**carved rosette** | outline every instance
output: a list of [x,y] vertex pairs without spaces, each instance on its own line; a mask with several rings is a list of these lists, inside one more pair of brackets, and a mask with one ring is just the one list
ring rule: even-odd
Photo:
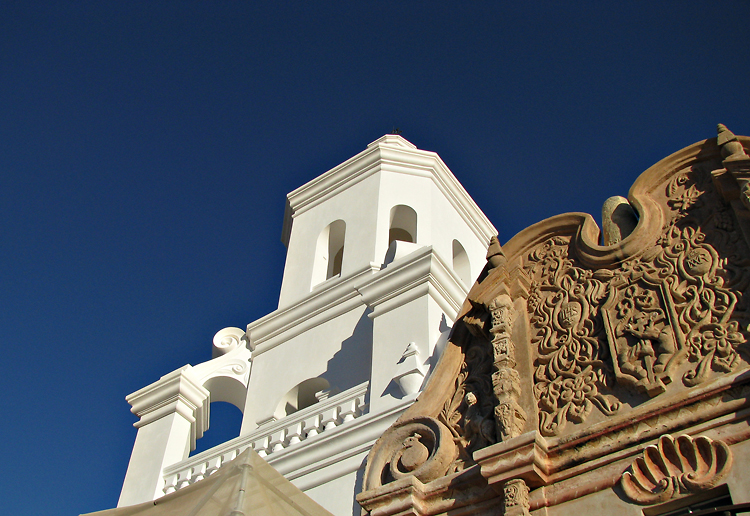
[[663,435],[655,445],[648,446],[643,452],[622,475],[620,485],[624,494],[629,500],[642,505],[663,503],[678,495],[694,493],[710,489],[720,484],[727,477],[732,465],[732,455],[728,446],[723,441],[714,441],[706,437],[701,436],[694,438],[684,434],[674,439],[671,435]]

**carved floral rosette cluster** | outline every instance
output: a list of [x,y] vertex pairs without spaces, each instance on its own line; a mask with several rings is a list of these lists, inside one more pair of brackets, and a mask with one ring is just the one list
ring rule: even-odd
[[534,392],[538,404],[540,432],[544,435],[557,435],[569,421],[582,423],[595,407],[607,414],[615,414],[621,405],[615,398],[604,393],[613,383],[608,350],[603,337],[603,325],[599,310],[607,292],[607,281],[613,276],[610,271],[591,271],[580,266],[569,255],[569,238],[554,237],[529,255],[528,273],[533,281],[531,295],[526,305],[531,313],[532,345],[537,351]]
[[750,285],[748,248],[736,226],[735,216],[714,189],[707,170],[697,166],[690,171],[673,177],[665,186],[665,224],[661,236],[642,253],[615,269],[589,269],[576,260],[569,237],[554,236],[527,254],[523,269],[532,281],[527,306],[531,317],[532,345],[536,352],[534,390],[539,410],[540,433],[549,436],[558,435],[570,423],[583,423],[595,408],[609,416],[620,409],[618,385],[652,397],[663,393],[670,382],[680,379],[685,386],[694,386],[719,374],[737,370],[747,359],[748,308],[745,293]]
[[625,496],[632,501],[644,505],[663,503],[678,495],[698,492],[710,489],[720,484],[727,477],[732,465],[732,455],[729,447],[723,441],[714,441],[706,437],[700,436],[695,438],[685,435],[674,438],[670,435],[663,435],[656,445],[649,445],[623,474],[620,480],[620,485]]

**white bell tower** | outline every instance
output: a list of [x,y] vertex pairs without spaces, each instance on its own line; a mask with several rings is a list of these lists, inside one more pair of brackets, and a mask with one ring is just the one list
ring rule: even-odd
[[[194,367],[186,366],[128,397],[141,421],[119,505],[147,501],[200,480],[250,446],[312,498],[338,516],[355,514],[356,475],[374,441],[415,399],[435,363],[470,286],[484,266],[486,249],[495,229],[435,152],[421,151],[398,135],[386,135],[372,143],[361,153],[288,194],[282,239],[288,250],[277,311],[249,324],[246,331],[229,328],[216,334],[214,359]],[[208,404],[214,400],[230,401],[244,411],[240,437],[189,458],[189,450],[208,425]]]

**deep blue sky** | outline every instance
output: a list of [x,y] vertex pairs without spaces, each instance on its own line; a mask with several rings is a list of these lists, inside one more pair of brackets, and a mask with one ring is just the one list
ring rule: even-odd
[[575,9],[544,1],[522,8],[523,2],[301,2],[297,3],[109,1],[40,3],[0,1],[0,330],[3,403],[1,498],[7,515],[76,514],[115,506],[136,432],[125,396],[184,364],[209,359],[212,335],[224,326],[242,326],[275,309],[285,254],[280,240],[285,194],[353,155],[396,126],[419,148],[437,151],[500,231],[502,243],[531,223],[568,210],[598,214],[602,201],[612,195],[624,195],[637,175],[658,160],[694,142],[714,136],[717,121],[740,134],[750,134],[749,2],[585,2]]

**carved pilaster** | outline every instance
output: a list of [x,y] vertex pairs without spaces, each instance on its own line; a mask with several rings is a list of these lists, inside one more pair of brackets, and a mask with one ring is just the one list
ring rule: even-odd
[[746,241],[750,244],[750,158],[745,151],[741,142],[724,124],[718,124],[717,145],[721,148],[722,164],[725,168],[712,171],[714,182],[726,201],[730,204],[738,219],[739,225]]
[[518,373],[515,369],[515,345],[512,338],[514,312],[512,302],[508,295],[502,294],[490,303],[492,348],[494,356],[494,364],[492,376],[493,390],[498,403],[494,410],[496,425],[496,434],[499,440],[506,440],[521,434],[525,426],[526,420],[526,414],[518,402],[521,394],[520,387],[520,379]]
[[503,485],[503,494],[504,516],[528,516],[530,506],[529,489],[526,483],[523,479],[511,479]]

